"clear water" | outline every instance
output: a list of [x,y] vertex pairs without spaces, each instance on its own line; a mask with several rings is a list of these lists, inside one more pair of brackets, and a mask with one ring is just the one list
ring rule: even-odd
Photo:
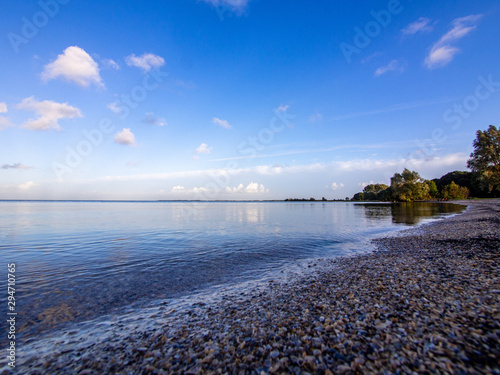
[[[7,312],[7,263],[16,263],[16,302],[18,338],[25,339],[57,328],[112,313],[118,314],[126,308],[144,307],[153,301],[176,298],[222,285],[236,284],[258,278],[265,274],[286,269],[301,260],[359,253],[370,250],[369,239],[433,218],[463,210],[462,206],[438,204],[389,204],[249,202],[66,202],[0,201],[0,291],[0,303],[3,311]],[[5,319],[1,319],[0,332],[6,332]]]

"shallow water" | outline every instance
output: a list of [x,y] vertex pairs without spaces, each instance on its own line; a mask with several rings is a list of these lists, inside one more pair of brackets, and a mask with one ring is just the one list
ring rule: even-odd
[[[213,288],[259,279],[265,274],[286,270],[301,260],[354,254],[370,250],[369,239],[447,214],[460,212],[464,207],[447,204],[371,204],[303,202],[210,202],[36,202],[4,201],[0,203],[0,289],[7,291],[7,263],[16,263],[16,286],[17,338],[21,340],[62,326],[112,313],[118,314],[128,308],[140,308],[159,300],[183,297]],[[7,309],[6,292],[1,294],[0,303]],[[0,332],[6,332],[5,318],[1,320]],[[5,343],[6,335],[1,335],[0,342]]]

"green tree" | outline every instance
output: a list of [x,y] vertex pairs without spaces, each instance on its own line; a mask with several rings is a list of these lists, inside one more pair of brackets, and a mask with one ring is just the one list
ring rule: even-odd
[[462,199],[467,199],[469,195],[469,190],[468,188],[457,185],[456,183],[452,181],[449,185],[445,186],[442,193],[443,199],[447,200]]
[[439,192],[437,186],[435,182],[431,180],[432,181],[426,181],[426,182],[429,187],[429,194],[431,198],[437,198],[439,194]]
[[392,200],[403,201],[408,201],[423,200],[429,198],[429,185],[420,176],[417,172],[405,169],[402,174],[396,173],[391,179]]
[[364,194],[365,193],[357,193],[353,196],[352,200],[355,201],[363,201],[365,199]]
[[390,186],[388,186],[384,184],[371,184],[366,186],[363,190],[364,198],[364,200],[380,200],[379,195],[382,192],[388,188]]
[[487,187],[490,192],[494,189],[500,189],[500,131],[495,126],[490,125],[487,131],[478,130],[476,134],[476,138],[473,142],[474,152],[470,155],[471,157],[468,161],[467,165],[471,170],[480,174],[482,183]]

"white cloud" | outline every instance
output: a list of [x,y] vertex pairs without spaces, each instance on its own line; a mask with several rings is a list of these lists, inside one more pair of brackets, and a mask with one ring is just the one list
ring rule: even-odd
[[251,0],[201,0],[203,1],[211,4],[216,7],[226,7],[237,13],[241,13],[246,7],[248,3]]
[[281,105],[275,110],[278,112],[285,112],[291,107],[288,105]]
[[[1,130],[13,125],[8,118],[1,116],[0,117],[0,130]],[[0,102],[0,113],[7,113],[8,111],[6,103],[2,102]]]
[[111,68],[119,71],[120,67],[118,63],[112,59],[102,59],[101,61],[104,66],[108,68]]
[[212,124],[213,123],[223,128],[227,129],[231,129],[232,127],[228,122],[228,121],[220,119],[216,117],[215,116],[212,120]]
[[58,122],[60,119],[69,119],[79,117],[83,117],[79,109],[70,105],[67,103],[58,103],[50,100],[38,101],[32,96],[24,99],[17,106],[17,108],[23,110],[32,111],[39,116],[37,119],[29,119],[25,124],[24,122],[23,127],[32,130],[48,130],[52,129],[57,130],[62,130]]
[[425,66],[430,69],[432,69],[445,66],[451,62],[460,49],[451,44],[459,40],[464,37],[472,31],[476,29],[476,24],[483,15],[471,15],[469,16],[455,19],[452,23],[453,28],[444,35],[432,46],[428,55],[425,60]]
[[208,146],[206,143],[203,143],[194,151],[198,154],[210,154],[210,153],[213,148]]
[[430,69],[444,66],[451,62],[456,54],[460,51],[457,47],[455,47],[448,45],[442,46],[434,46],[425,61],[426,66]]
[[429,32],[433,30],[433,26],[431,25],[430,24],[431,20],[427,18],[423,17],[420,17],[417,21],[410,23],[408,26],[401,30],[403,34],[408,35],[413,35],[419,32]]
[[367,186],[373,184],[374,184],[376,183],[372,180],[368,181],[370,182],[362,182],[358,183],[358,186],[362,188],[360,189],[364,189]]
[[152,112],[148,112],[145,114],[145,118],[141,121],[144,123],[152,125],[161,126],[166,126],[167,124],[166,120],[163,118],[159,117],[155,117],[153,113]]
[[112,102],[107,105],[107,108],[111,110],[112,112],[116,114],[120,114],[122,113],[122,109],[121,108],[117,102]]
[[342,189],[343,187],[344,189],[344,184],[342,183],[338,183],[334,182],[333,184],[332,182],[331,188],[333,191],[337,191]]
[[245,193],[253,194],[262,193],[268,192],[269,190],[265,188],[263,184],[260,184],[260,185],[257,183],[251,182],[244,190]]
[[23,184],[19,185],[18,184],[18,189],[21,190],[28,190],[38,185],[32,181],[29,181]]
[[394,59],[387,65],[378,68],[375,73],[375,77],[380,76],[391,71],[395,71],[402,72],[404,71],[405,65],[406,63],[404,59]]
[[196,88],[196,84],[191,81],[186,81],[188,82],[181,80],[177,80],[175,83],[175,85],[183,88],[189,90]]
[[147,72],[153,68],[158,68],[165,64],[165,59],[157,55],[150,53],[145,53],[139,57],[134,54],[129,55],[125,59],[127,66],[134,66],[143,69],[144,72]]
[[244,191],[245,189],[244,185],[242,184],[240,184],[236,187],[232,187],[232,188],[228,186],[225,188],[225,192],[230,193],[240,193]]
[[133,133],[131,132],[130,128],[124,128],[121,132],[117,133],[114,138],[115,143],[121,144],[124,145],[135,146],[136,144],[135,137]]
[[321,121],[323,117],[321,113],[316,112],[316,113],[310,116],[309,121],[313,123]]
[[185,191],[185,188],[184,187],[179,185],[180,186],[175,186],[170,190],[173,192],[178,192]]
[[40,77],[45,81],[61,77],[69,82],[73,82],[83,87],[87,87],[91,84],[94,84],[99,87],[103,87],[104,85],[100,76],[98,64],[93,59],[86,51],[79,47],[75,46],[70,46],[64,50],[63,54],[59,55],[56,60],[46,65]]

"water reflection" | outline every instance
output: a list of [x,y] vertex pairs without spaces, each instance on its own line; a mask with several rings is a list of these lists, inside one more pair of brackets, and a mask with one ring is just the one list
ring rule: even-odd
[[412,202],[410,203],[368,203],[356,204],[356,207],[362,209],[366,218],[372,220],[380,220],[386,218],[391,218],[394,224],[416,225],[424,220],[450,214],[462,212],[465,208],[465,206],[456,204],[444,203]]

